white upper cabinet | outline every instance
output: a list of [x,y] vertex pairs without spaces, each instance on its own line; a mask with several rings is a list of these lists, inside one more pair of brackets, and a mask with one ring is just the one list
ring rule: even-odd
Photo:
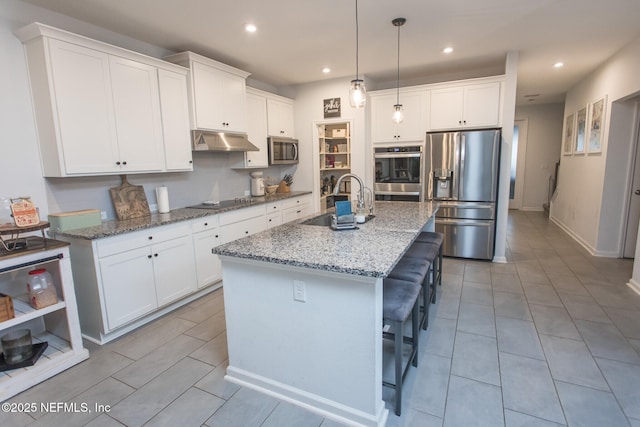
[[[173,146],[169,151],[190,150],[189,134],[184,115],[178,112],[176,108],[161,104],[158,71],[168,70],[185,78],[188,70],[166,62],[40,24],[34,23],[20,29],[17,33],[25,46],[44,177],[51,177],[156,172],[176,169],[165,164],[165,133],[170,134]],[[175,96],[166,102],[186,104],[186,81],[184,88],[179,101]],[[176,138],[177,132],[182,132],[181,138]]]
[[249,73],[191,52],[182,52],[165,58],[165,60],[184,66],[191,69],[191,77],[189,87],[189,93],[192,129],[238,132],[247,133],[246,88],[246,79]]
[[451,86],[431,90],[430,125],[430,130],[500,126],[500,82],[483,83]]
[[170,121],[163,120],[162,124],[166,165],[166,169],[172,171],[193,171],[193,163],[190,137],[187,83],[187,75],[160,69],[158,73],[162,117],[171,117],[175,119]]
[[268,167],[268,154],[267,137],[268,133],[267,114],[267,98],[254,93],[247,92],[247,110],[249,119],[248,132],[248,137],[249,141],[259,148],[259,151],[250,151],[243,153],[245,163],[243,167]]
[[288,100],[272,98],[268,98],[267,101],[268,123],[268,132],[269,136],[294,137],[295,133],[294,120],[294,106],[292,101]]
[[388,90],[370,93],[371,105],[371,115],[372,143],[379,143],[420,141],[424,139],[427,129],[427,123],[429,99],[429,92],[425,89],[400,89],[399,101],[403,106],[404,118],[401,123],[395,123],[392,119],[394,105],[398,102],[396,90]]
[[125,172],[162,171],[164,166],[163,142],[157,69],[148,65],[120,57],[111,56],[109,57],[116,129],[119,152],[120,171]]

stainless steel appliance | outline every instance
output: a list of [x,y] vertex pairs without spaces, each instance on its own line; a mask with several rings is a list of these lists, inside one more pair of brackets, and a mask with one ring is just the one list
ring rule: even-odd
[[488,129],[453,132],[441,132],[427,133],[427,143],[425,157],[427,199],[441,201],[441,207],[436,213],[435,230],[444,234],[443,253],[446,256],[481,259],[492,259],[494,250],[496,209],[499,169],[499,158],[501,134],[500,129]]
[[252,144],[248,139],[247,135],[243,133],[237,133],[221,132],[201,130],[192,130],[192,147],[193,151],[230,152],[236,152],[259,151],[259,148]]
[[299,154],[298,150],[299,146],[297,139],[282,137],[269,137],[268,141],[269,165],[296,164],[299,160]]
[[375,177],[374,188],[375,200],[420,201],[423,197],[423,178],[424,174],[423,159],[423,145],[409,145],[403,146],[392,145],[388,146],[376,146],[374,152]]

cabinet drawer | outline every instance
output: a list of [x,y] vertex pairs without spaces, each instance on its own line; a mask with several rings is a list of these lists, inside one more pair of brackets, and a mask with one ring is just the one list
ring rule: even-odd
[[260,205],[253,207],[239,209],[228,212],[222,213],[219,216],[219,221],[220,225],[225,225],[234,223],[261,216],[264,217],[265,215],[265,205]]
[[180,223],[146,229],[107,238],[101,239],[96,242],[97,252],[99,258],[119,253],[165,241],[189,235],[190,233],[188,221]]
[[266,229],[266,219],[264,215],[249,219],[224,226],[221,230],[221,239],[223,244],[257,233]]
[[216,228],[219,226],[219,219],[217,215],[209,216],[192,220],[191,223],[193,233],[197,233],[208,230]]
[[266,214],[269,215],[276,212],[280,212],[282,209],[282,203],[280,202],[274,202],[270,203],[266,203]]
[[282,203],[282,209],[286,210],[289,209],[297,207],[303,204],[308,204],[310,200],[309,196],[302,196],[304,197],[293,198],[285,200]]
[[270,228],[278,226],[282,224],[283,222],[283,217],[281,212],[273,212],[275,213],[268,214],[267,217],[267,228]]

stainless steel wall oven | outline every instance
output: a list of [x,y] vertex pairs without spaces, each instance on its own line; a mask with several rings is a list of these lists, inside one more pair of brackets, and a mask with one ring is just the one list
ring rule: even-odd
[[411,201],[419,201],[423,199],[424,177],[423,145],[408,145],[404,146],[391,145],[387,146],[376,146],[374,150],[374,191],[376,200]]

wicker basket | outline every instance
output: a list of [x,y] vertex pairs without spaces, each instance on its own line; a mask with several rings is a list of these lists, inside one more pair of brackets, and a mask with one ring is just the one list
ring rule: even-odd
[[0,322],[8,320],[14,318],[15,316],[12,298],[10,296],[0,293]]

